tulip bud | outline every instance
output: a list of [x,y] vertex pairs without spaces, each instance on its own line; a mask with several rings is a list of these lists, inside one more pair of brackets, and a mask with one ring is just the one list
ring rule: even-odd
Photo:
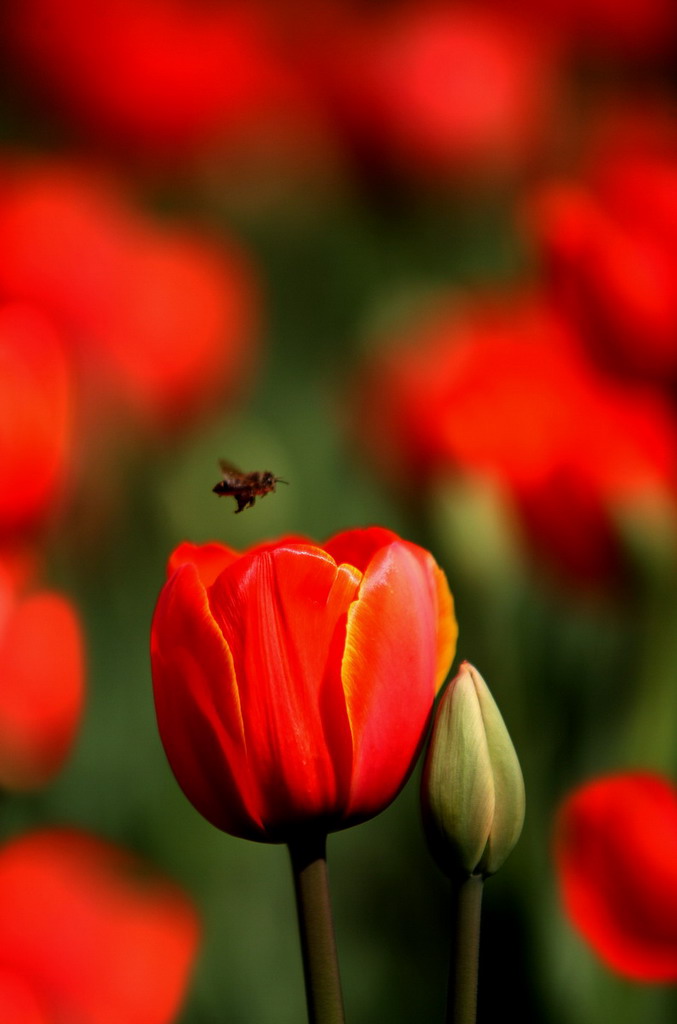
[[446,875],[461,873],[486,877],[498,870],[516,843],[522,830],[525,802],[523,777],[514,748],[498,708],[484,680],[473,666],[464,661],[457,675],[450,683],[439,704],[425,763],[422,787],[422,802],[425,831],[432,854]]

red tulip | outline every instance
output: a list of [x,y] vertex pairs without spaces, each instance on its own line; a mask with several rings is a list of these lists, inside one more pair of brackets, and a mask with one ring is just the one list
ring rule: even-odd
[[402,344],[377,359],[365,387],[361,426],[363,437],[419,495],[426,481],[444,476],[467,474],[488,479],[514,504],[526,536],[540,556],[570,579],[597,583],[614,581],[624,564],[613,511],[625,503],[674,500],[677,493],[677,434],[674,421],[660,397],[604,379],[583,357],[568,326],[541,303],[531,300],[483,299],[441,311],[413,328]]
[[62,339],[49,321],[36,310],[22,304],[0,304],[0,480],[0,542],[21,533],[29,533],[46,519],[58,501],[65,480],[70,441],[72,387],[70,374]]
[[287,842],[296,830],[313,821],[335,831],[375,815],[393,799],[403,785],[418,755],[436,694],[449,668],[457,636],[452,601],[444,576],[429,553],[384,529],[374,528],[341,533],[320,547],[307,540],[284,539],[239,553],[219,545],[181,545],[172,556],[169,579],[161,592],[153,621],[151,647],[156,710],[162,742],[177,780],[196,808],[216,826],[234,835],[266,842]]
[[62,766],[71,748],[80,723],[84,697],[83,641],[78,617],[70,602],[59,594],[41,590],[22,597],[16,594],[10,574],[0,566],[0,753],[0,787],[19,790],[32,789],[49,781]]
[[665,778],[647,773],[627,773],[594,780],[570,794],[559,811],[555,839],[555,856],[564,906],[571,921],[598,954],[610,967],[628,977],[649,982],[677,982],[677,791]]
[[147,865],[125,851],[84,834],[63,830],[43,830],[17,838],[0,849],[0,1019],[10,1024],[53,1024],[70,1021],[80,1024],[170,1024],[180,1008],[198,941],[198,924],[195,912],[185,895],[171,883],[152,874]]

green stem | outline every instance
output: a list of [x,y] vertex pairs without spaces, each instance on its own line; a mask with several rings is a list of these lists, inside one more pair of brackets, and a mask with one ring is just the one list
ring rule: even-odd
[[307,833],[289,843],[289,847],[296,899],[306,991],[309,1024],[344,1024],[344,1012],[328,884],[326,857],[326,834]]
[[477,874],[462,878],[459,882],[456,894],[455,920],[453,926],[446,1023],[451,1024],[475,1024],[476,1017],[481,908],[483,885],[483,878]]

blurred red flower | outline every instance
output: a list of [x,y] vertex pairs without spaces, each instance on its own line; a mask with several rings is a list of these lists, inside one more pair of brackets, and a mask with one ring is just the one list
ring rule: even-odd
[[607,366],[618,372],[674,383],[677,378],[677,134],[673,126],[656,135],[629,119],[624,131],[605,131],[579,180],[560,180],[545,185],[536,195],[530,209],[529,223],[542,249],[551,287],[556,300],[575,320],[589,349]]
[[338,118],[367,158],[408,174],[437,179],[480,172],[492,177],[523,167],[539,146],[557,92],[552,54],[540,39],[513,20],[475,6],[451,7],[437,3],[409,3],[363,11],[360,16],[327,18],[323,39],[315,40],[305,60],[311,65],[314,59],[319,91],[327,96]]
[[196,914],[186,896],[173,884],[153,874],[145,863],[121,849],[79,832],[53,829],[30,833],[11,841],[0,849],[0,1019],[15,1024],[54,1024],[64,1020],[87,1024],[170,1024],[180,1009],[196,950],[199,929]]
[[20,81],[50,108],[59,110],[98,143],[123,147],[128,153],[163,158],[191,153],[222,135],[234,132],[280,101],[278,96],[290,86],[260,8],[242,2],[217,4],[204,0],[5,0],[3,22],[6,59],[21,75]]
[[0,734],[0,787],[12,790],[26,790],[44,785],[59,771],[70,751],[80,723],[84,699],[84,658],[81,628],[75,609],[65,597],[48,591],[34,591],[25,595],[18,593],[12,572],[0,564]]
[[491,478],[514,503],[529,538],[543,559],[573,579],[596,582],[614,579],[623,563],[612,515],[615,505],[637,499],[674,498],[677,479],[677,438],[674,421],[658,396],[605,379],[585,361],[565,323],[537,300],[490,301],[486,298],[468,302],[464,308],[446,309],[411,330],[402,343],[376,359],[364,382],[360,424],[361,434],[385,465],[417,490],[433,477],[467,473]]
[[89,408],[119,402],[149,428],[177,427],[216,401],[239,378],[251,352],[258,300],[253,270],[236,245],[205,240],[185,227],[162,225],[134,209],[114,183],[78,165],[38,160],[5,166],[0,195],[0,296],[28,300],[47,315],[64,333],[86,388],[95,396]]
[[668,780],[650,773],[629,773],[600,778],[582,786],[567,797],[558,813],[554,850],[563,903],[570,920],[605,963],[625,976],[647,982],[677,982],[677,793]]
[[0,480],[0,547],[22,535],[30,534],[43,523],[59,500],[67,474],[71,439],[72,389],[68,361],[61,338],[55,328],[39,311],[21,303],[3,303],[0,299]]
[[444,576],[429,553],[384,529],[374,528],[340,533],[320,548],[308,540],[284,539],[239,553],[220,545],[181,545],[170,559],[170,576],[161,593],[153,621],[151,647],[155,701],[160,733],[171,767],[188,798],[210,822],[233,835],[266,842],[288,842],[297,830],[311,824],[334,831],[375,815],[391,802],[406,780],[419,751],[437,693],[453,657],[457,632],[451,597]]

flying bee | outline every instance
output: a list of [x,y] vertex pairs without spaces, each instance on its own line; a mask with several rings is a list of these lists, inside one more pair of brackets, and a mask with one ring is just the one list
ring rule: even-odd
[[237,503],[236,514],[255,504],[256,496],[260,497],[275,491],[277,483],[289,483],[267,471],[257,471],[249,473],[244,473],[225,460],[220,459],[218,463],[223,477],[213,488],[213,492],[220,496],[233,496]]

